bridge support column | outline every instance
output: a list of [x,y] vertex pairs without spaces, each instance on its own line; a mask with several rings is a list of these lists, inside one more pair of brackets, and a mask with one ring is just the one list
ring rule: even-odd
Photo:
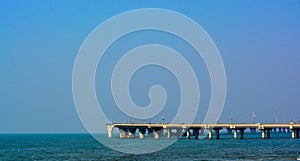
[[214,130],[216,135],[216,139],[220,139],[220,135],[219,130],[221,129],[216,129]]
[[267,129],[267,139],[270,139],[270,135],[271,129]]
[[139,137],[140,139],[144,139],[146,130],[146,128],[139,128]]
[[180,133],[181,129],[177,128],[176,131],[176,136],[178,140],[180,137],[180,135],[181,131]]
[[212,133],[212,129],[209,129],[208,138],[211,140],[213,137]]
[[108,137],[111,138],[112,136],[114,125],[107,125]]
[[296,138],[295,137],[295,129],[291,129],[292,133],[292,139]]
[[299,129],[296,129],[296,136],[294,137],[299,138]]
[[186,131],[186,135],[187,139],[190,139],[190,132],[188,128]]
[[160,139],[160,136],[163,130],[161,129],[163,128],[152,128],[154,131],[154,135],[155,139]]
[[132,127],[134,128],[129,128],[127,129],[128,133],[128,136],[126,137],[131,138],[135,138],[135,136],[136,128]]
[[263,129],[261,130],[262,138],[263,139],[265,139],[265,130]]
[[147,132],[149,137],[153,137],[153,129],[151,128],[147,128]]
[[234,129],[234,139],[237,139],[237,129]]
[[160,132],[159,131],[155,131],[154,134],[155,139],[160,139]]
[[127,136],[127,132],[123,129],[119,129],[120,135],[120,139],[126,138]]
[[199,129],[193,129],[195,135],[195,139],[198,139],[199,137]]
[[134,133],[130,132],[128,132],[128,134],[127,138],[134,138],[135,137]]
[[141,132],[139,132],[139,137],[140,139],[144,139],[144,134]]
[[171,137],[171,129],[167,129],[167,138],[170,139]]
[[240,139],[244,139],[244,130],[246,129],[240,129]]

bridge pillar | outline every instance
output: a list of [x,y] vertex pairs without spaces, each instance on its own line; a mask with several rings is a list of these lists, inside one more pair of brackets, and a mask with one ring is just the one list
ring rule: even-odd
[[198,139],[199,137],[199,129],[193,129],[193,131],[195,135],[195,139]]
[[299,129],[296,129],[296,138],[299,138]]
[[152,128],[154,131],[154,135],[155,139],[160,139],[160,136],[163,130],[163,129],[159,127],[155,127],[155,129],[153,126]]
[[180,137],[180,130],[182,129],[177,128],[176,131],[176,136],[178,140]]
[[263,139],[265,139],[265,130],[263,129],[261,130],[262,138]]
[[240,139],[244,139],[244,130],[246,129],[240,129]]
[[244,132],[245,128],[234,128],[234,139],[237,139],[238,138],[237,134],[238,136],[238,129],[240,132],[240,139],[244,139]]
[[237,129],[234,129],[234,139],[237,139]]
[[134,134],[130,132],[128,132],[128,138],[133,138],[134,136]]
[[144,139],[146,130],[146,128],[139,128],[139,137],[140,139]]
[[186,131],[186,135],[187,139],[190,139],[190,132],[188,128]]
[[209,129],[208,138],[211,140],[213,137],[212,133],[212,129]]
[[119,128],[120,135],[120,139],[126,138],[127,136],[127,132],[123,129],[121,129]]
[[[299,137],[299,130],[295,129],[291,129],[292,133],[292,139],[293,139],[297,138],[297,133],[298,133],[298,137]],[[297,132],[297,131],[298,131],[298,132]]]
[[114,125],[107,125],[108,137],[111,138],[112,136]]
[[171,137],[171,129],[167,129],[167,138],[170,139]]
[[271,129],[267,129],[267,139],[270,139],[270,135]]
[[135,135],[136,129],[134,126],[133,128],[129,128],[127,129],[128,133],[128,136],[126,137],[131,138],[135,138]]
[[139,137],[140,139],[144,139],[144,134],[141,132],[139,132]]
[[147,130],[148,136],[153,137],[153,129],[151,128],[147,128]]
[[221,129],[214,129],[216,135],[216,139],[220,139],[220,135],[219,130]]
[[160,132],[159,131],[155,131],[154,134],[155,139],[160,139]]

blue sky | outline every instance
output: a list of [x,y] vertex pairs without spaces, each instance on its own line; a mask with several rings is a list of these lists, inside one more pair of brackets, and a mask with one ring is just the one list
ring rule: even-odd
[[[216,1],[155,1],[144,2],[136,1],[88,1],[84,3],[72,1],[0,1],[0,75],[0,133],[29,132],[86,132],[77,116],[72,97],[72,72],[75,59],[81,44],[92,30],[107,19],[122,12],[140,8],[162,8],[176,11],[190,17],[204,28],[214,41],[219,50],[224,62],[228,84],[227,97],[222,116],[220,121],[227,122],[231,119],[236,122],[249,122],[252,111],[256,113],[258,122],[274,122],[276,110],[279,122],[288,122],[294,119],[300,120],[300,29],[300,2],[295,0],[269,1],[249,0],[224,2]],[[169,103],[165,112],[171,114],[178,101],[178,90],[172,90],[179,86],[169,72],[158,67],[141,69],[133,78],[132,96],[138,105],[147,105],[148,101],[145,93],[151,84],[159,82],[167,86],[169,97]],[[111,70],[114,56],[108,53],[104,62],[100,62],[97,73],[96,84],[98,100],[108,107],[115,106],[110,100],[108,89],[102,90],[106,85],[108,76],[104,74]],[[200,85],[205,93],[201,101],[201,106],[207,106],[209,97],[207,73],[203,75],[205,68],[201,63],[201,58],[185,55],[192,65],[198,72],[198,78],[204,82]],[[168,42],[168,35],[155,34],[161,38],[159,42],[172,46],[172,42]],[[151,72],[155,72],[161,77],[144,84],[139,82],[151,78]],[[117,110],[103,109],[115,120],[119,115]],[[147,37],[146,42],[157,41],[151,32],[141,36]],[[139,34],[123,39],[123,45],[130,46],[128,41]],[[185,45],[173,46],[185,51],[190,50]],[[125,115],[120,121],[126,121]],[[122,39],[118,43],[122,44]],[[121,50],[117,48],[112,50]]]

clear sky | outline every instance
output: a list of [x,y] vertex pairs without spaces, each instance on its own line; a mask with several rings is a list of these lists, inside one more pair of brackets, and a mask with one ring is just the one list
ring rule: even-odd
[[[267,0],[216,1],[212,0],[202,1],[134,1],[86,1],[82,3],[74,1],[11,1],[5,0],[0,2],[0,133],[31,132],[86,132],[77,116],[72,97],[72,72],[75,59],[81,44],[92,30],[107,19],[122,12],[140,8],[162,8],[176,11],[190,17],[204,28],[211,37],[218,48],[223,59],[227,76],[227,97],[220,122],[251,122],[251,112],[256,112],[256,122],[274,122],[276,113],[278,122],[288,122],[295,119],[300,121],[300,2],[295,0]],[[133,44],[141,43],[133,40],[138,36],[142,36],[146,39],[142,43],[152,42],[162,43],[186,52],[190,50],[184,43],[174,46],[175,37],[169,43],[170,35],[149,32],[135,33],[118,41],[120,48],[112,47],[98,67],[96,78],[96,88],[98,99],[108,109],[104,109],[113,120],[124,121],[128,119],[116,110],[108,91],[107,80],[116,58],[123,56],[113,53],[124,50],[123,45],[129,47]],[[136,103],[143,106],[147,105],[149,101],[147,97],[148,87],[156,83],[162,84],[166,89],[169,95],[166,110],[161,114],[168,118],[177,107],[179,91],[175,88],[179,86],[170,72],[155,66],[150,68],[144,68],[136,73],[132,79],[132,96]],[[204,64],[194,59],[202,60],[192,55],[192,50],[186,56],[195,70],[200,81],[200,89],[208,94],[204,94],[200,104],[204,107],[209,103],[209,86]],[[159,77],[150,81],[145,81],[151,79],[152,71]],[[158,41],[153,35],[160,37]]]

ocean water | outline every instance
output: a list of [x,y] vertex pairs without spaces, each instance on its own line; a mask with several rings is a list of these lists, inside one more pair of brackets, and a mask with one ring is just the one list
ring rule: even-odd
[[[97,142],[93,137],[88,134],[0,134],[0,160],[295,160],[300,159],[300,139],[290,139],[290,134],[271,134],[271,139],[260,139],[260,133],[256,134],[246,134],[244,140],[236,140],[232,139],[232,135],[221,135],[221,140],[207,140],[209,139],[199,140],[182,138],[170,146],[160,151],[147,154],[125,154],[110,149]],[[117,137],[109,138],[105,135],[102,135],[103,139],[118,139]],[[140,141],[139,139],[132,139],[133,142]]]

